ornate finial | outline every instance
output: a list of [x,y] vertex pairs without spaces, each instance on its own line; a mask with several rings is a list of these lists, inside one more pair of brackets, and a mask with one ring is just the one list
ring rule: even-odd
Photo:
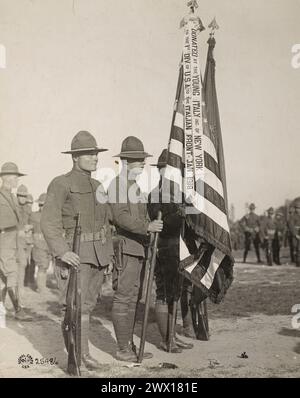
[[215,16],[214,18],[210,24],[208,26],[211,30],[210,36],[212,36],[210,37],[214,36],[215,30],[218,30],[219,28],[219,26],[216,21],[216,20]]
[[187,5],[191,10],[192,14],[193,13],[196,11],[194,10],[198,8],[198,5],[197,0],[191,0],[189,1],[188,1]]
[[181,28],[187,24],[189,20],[190,20],[194,21],[197,25],[197,29],[201,32],[201,31],[205,30],[205,28],[200,18],[199,17],[194,15],[195,13],[195,9],[199,8],[198,7],[198,5],[197,0],[189,0],[187,4],[187,5],[190,9],[190,14],[184,18],[183,19],[180,24],[180,28]]

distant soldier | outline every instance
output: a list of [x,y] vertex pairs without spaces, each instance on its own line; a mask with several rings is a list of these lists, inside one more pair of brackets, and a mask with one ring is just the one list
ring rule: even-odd
[[267,210],[267,216],[263,218],[262,222],[261,223],[261,234],[263,242],[263,247],[265,248],[267,261],[269,265],[272,265],[274,256],[275,242],[276,224],[274,216],[274,208],[272,207]]
[[41,220],[41,213],[46,200],[46,194],[44,193],[39,196],[38,202],[39,210],[35,212],[33,212],[30,218],[30,223],[33,228],[33,245],[34,243],[32,254],[35,265],[38,267],[37,280],[37,292],[45,292],[46,288],[47,270],[52,259],[52,255],[51,254],[48,246],[43,234],[42,234],[40,222]]
[[[173,307],[177,302],[181,295],[183,281],[178,272],[180,258],[179,251],[181,227],[182,227],[183,214],[177,203],[170,203],[170,186],[169,181],[164,178],[164,174],[167,163],[167,155],[168,151],[164,150],[158,160],[157,167],[161,175],[159,185],[150,193],[149,198],[148,210],[151,219],[154,220],[158,216],[158,211],[162,211],[162,218],[164,225],[163,230],[160,234],[158,240],[158,248],[155,273],[156,289],[156,299],[155,310],[156,320],[162,339],[160,346],[163,351],[168,351],[170,332],[173,319]],[[184,331],[190,337],[192,337],[192,325],[188,299],[183,300],[183,321]],[[184,349],[194,348],[192,344],[187,344],[177,338],[174,331],[174,338],[171,345],[171,353],[180,353]],[[187,296],[187,290],[191,284],[185,283],[184,295]]]
[[274,240],[274,261],[277,265],[281,265],[280,256],[280,251],[283,244],[284,237],[286,232],[286,227],[284,219],[284,215],[279,211],[277,211],[275,215],[275,222],[276,230]]
[[293,238],[293,244],[294,252],[293,256],[297,267],[300,267],[300,197],[296,199],[295,199],[294,203],[293,203],[295,211],[295,212],[289,220],[289,226],[291,235]]
[[24,176],[24,174],[20,173],[17,166],[13,163],[5,163],[1,169],[0,176],[2,181],[2,185],[0,189],[0,276],[5,285],[0,300],[5,300],[6,293],[8,293],[14,307],[15,313],[15,317],[17,320],[26,321],[31,319],[20,305],[16,291],[17,287],[18,272],[17,251],[18,225],[20,221],[20,216],[17,201],[12,193],[12,189],[16,188],[18,183],[18,177]]
[[294,238],[292,228],[293,219],[295,214],[295,209],[292,203],[289,208],[289,212],[287,222],[287,230],[286,234],[289,246],[290,252],[290,258],[292,263],[295,263],[295,257]]
[[[26,241],[27,239],[27,252],[28,256],[27,261],[27,266],[25,272],[25,286],[28,286],[32,288],[32,289],[35,288],[35,281],[34,277],[35,271],[35,266],[34,262],[32,258],[33,240],[32,232],[32,228],[27,231]],[[31,217],[32,211],[32,207],[34,202],[32,194],[28,194],[27,197],[27,208],[29,216],[30,217]]]
[[17,190],[17,196],[19,216],[20,216],[18,228],[18,290],[19,302],[22,307],[24,304],[24,294],[25,272],[28,262],[29,254],[31,250],[29,239],[30,239],[31,229],[29,222],[30,213],[27,204],[28,188],[24,185],[20,185]]
[[[113,300],[112,317],[113,323],[118,345],[118,349],[116,355],[117,359],[124,361],[136,362],[137,358],[133,341],[133,337],[137,305],[139,300],[140,288],[143,284],[145,263],[145,246],[149,243],[149,233],[161,232],[163,225],[162,221],[155,220],[151,222],[148,216],[147,207],[147,198],[142,196],[140,189],[136,182],[137,177],[142,174],[145,164],[145,159],[151,156],[144,151],[143,143],[137,137],[128,137],[123,141],[121,152],[117,157],[120,157],[122,162],[122,169],[120,173],[111,183],[108,190],[109,200],[117,233],[123,243],[121,251],[121,264],[117,264],[117,272],[115,272],[114,281],[115,292]],[[145,353],[144,358],[149,358],[153,355],[149,353]]]
[[260,264],[261,263],[260,254],[260,220],[259,216],[255,214],[255,204],[251,203],[249,207],[250,213],[244,216],[241,221],[241,227],[243,228],[245,239],[245,245],[243,262],[246,263],[246,261],[249,250],[251,250],[251,243],[253,242],[257,258],[257,262]]
[[[64,311],[66,307],[66,298],[69,273],[68,267],[80,267],[81,297],[82,307],[81,328],[81,346],[82,362],[88,370],[98,370],[101,366],[90,354],[88,340],[90,325],[90,315],[96,304],[97,297],[104,278],[104,272],[113,259],[113,249],[109,226],[110,210],[108,204],[98,203],[96,196],[97,189],[102,189],[99,182],[91,177],[91,173],[97,170],[98,153],[107,150],[98,148],[96,140],[89,132],[81,131],[73,138],[70,151],[64,152],[72,155],[73,163],[73,168],[69,173],[55,178],[49,185],[46,199],[41,218],[41,229],[52,254],[55,258],[55,267]],[[77,213],[81,214],[81,227],[82,231],[81,238],[80,257],[72,251],[72,245]],[[62,324],[64,334],[64,323]]]

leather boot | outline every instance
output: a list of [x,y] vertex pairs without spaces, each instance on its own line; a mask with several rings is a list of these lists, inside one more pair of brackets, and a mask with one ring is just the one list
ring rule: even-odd
[[37,277],[37,292],[41,293],[46,291],[46,287],[47,273],[44,271],[40,271],[39,269]]
[[186,337],[193,339],[197,338],[196,337],[193,328],[193,324],[191,314],[190,306],[191,294],[190,292],[186,292],[185,295],[182,295],[181,300],[181,309],[183,324],[183,329],[182,334]]
[[248,251],[246,249],[244,252],[243,263],[246,263],[247,255],[248,255]]
[[[159,344],[159,348],[167,352],[168,352],[169,324],[169,313],[168,304],[167,304],[162,301],[157,301],[155,307],[155,311],[156,321],[162,338],[162,342]],[[175,344],[174,339],[171,346],[171,353],[180,353],[183,351]]]
[[90,355],[89,348],[89,339],[90,319],[90,315],[88,314],[82,314],[81,317],[81,359],[83,364],[86,368],[88,370],[92,371],[99,370],[102,368],[102,364],[101,364],[95,359]]
[[25,313],[25,312],[19,305],[19,303],[15,293],[14,288],[10,287],[11,288],[7,288],[7,292],[11,300],[15,310],[15,318],[16,320],[25,321],[32,321],[32,317],[31,317]]
[[136,362],[137,358],[135,354],[132,350],[132,347],[128,344],[132,336],[132,320],[133,319],[129,320],[128,315],[128,306],[124,304],[118,303],[114,303],[112,310],[112,318],[113,324],[118,346],[118,349],[116,353],[116,357],[118,360],[130,362]]

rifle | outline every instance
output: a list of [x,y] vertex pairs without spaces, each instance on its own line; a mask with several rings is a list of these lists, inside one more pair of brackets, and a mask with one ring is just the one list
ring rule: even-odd
[[[67,293],[66,304],[67,304],[64,322],[65,339],[68,353],[68,366],[67,370],[70,375],[79,376],[81,375],[80,371],[81,359],[81,297],[80,274],[80,269],[76,269],[71,266]],[[79,212],[76,216],[76,223],[73,240],[73,252],[79,255],[80,251],[81,225],[80,227],[80,216]]]
[[[144,352],[147,326],[150,307],[150,303],[152,291],[153,281],[156,262],[156,258],[158,239],[159,234],[157,231],[154,235],[154,239],[152,251],[149,271],[147,287],[146,293],[145,308],[141,337],[138,358],[138,363],[142,363]],[[162,220],[162,212],[159,210],[157,220]]]

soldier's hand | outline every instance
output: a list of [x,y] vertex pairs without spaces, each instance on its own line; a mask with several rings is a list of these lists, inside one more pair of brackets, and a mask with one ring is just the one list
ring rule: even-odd
[[78,268],[80,265],[80,257],[76,254],[73,252],[67,252],[62,256],[61,260],[65,263],[75,268]]
[[159,220],[155,220],[151,222],[150,223],[148,227],[148,232],[156,233],[157,232],[161,232],[163,229],[163,221]]

